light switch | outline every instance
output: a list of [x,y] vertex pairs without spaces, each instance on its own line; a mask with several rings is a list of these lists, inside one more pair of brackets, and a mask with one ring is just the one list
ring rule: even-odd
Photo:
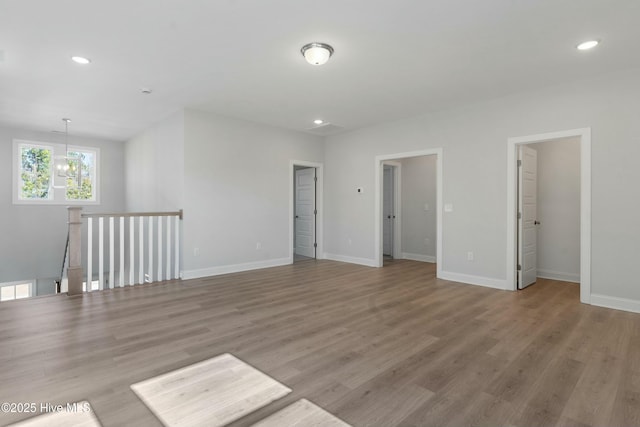
[[358,194],[363,194],[363,187],[357,187],[357,189],[356,190]]
[[453,212],[453,205],[451,204],[445,204],[444,207],[444,211],[447,212]]

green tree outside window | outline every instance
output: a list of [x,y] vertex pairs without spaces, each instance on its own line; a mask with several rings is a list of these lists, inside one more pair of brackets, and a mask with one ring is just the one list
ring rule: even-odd
[[51,151],[45,148],[31,147],[24,146],[21,151],[21,177],[22,181],[21,192],[21,199],[48,199],[50,192],[51,166]]

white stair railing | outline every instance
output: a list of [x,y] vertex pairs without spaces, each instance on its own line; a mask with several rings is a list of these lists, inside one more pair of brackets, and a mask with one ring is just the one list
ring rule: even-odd
[[[181,210],[173,212],[102,213],[83,213],[79,216],[86,221],[86,241],[84,262],[85,268],[84,283],[69,283],[69,294],[85,291],[101,290],[180,278],[180,223],[183,215]],[[78,241],[76,247],[79,251],[80,245]],[[70,250],[75,246],[70,242]]]

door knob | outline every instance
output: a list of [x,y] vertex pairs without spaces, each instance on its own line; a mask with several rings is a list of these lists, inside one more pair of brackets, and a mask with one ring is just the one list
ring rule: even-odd
[[296,215],[295,218],[298,219],[299,217],[300,216]]

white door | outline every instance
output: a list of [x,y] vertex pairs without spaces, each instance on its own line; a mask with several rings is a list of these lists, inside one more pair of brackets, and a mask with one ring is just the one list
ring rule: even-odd
[[537,274],[537,197],[537,151],[524,145],[519,147],[518,188],[518,208],[519,212],[518,227],[518,262],[519,266],[518,275],[518,288],[522,289],[536,282]]
[[315,168],[297,169],[295,172],[295,237],[294,243],[295,247],[295,254],[315,258]]
[[395,218],[394,207],[394,166],[384,165],[383,168],[383,255],[393,256],[394,228],[394,222]]

